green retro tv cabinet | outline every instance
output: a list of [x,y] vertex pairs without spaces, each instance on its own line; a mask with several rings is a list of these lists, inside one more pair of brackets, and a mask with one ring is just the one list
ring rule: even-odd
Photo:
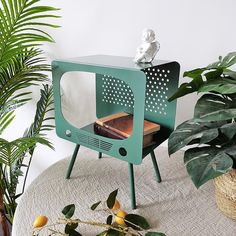
[[[175,123],[176,105],[175,101],[170,103],[166,100],[176,91],[178,84],[180,67],[178,63],[174,61],[154,61],[150,63],[135,64],[132,58],[126,57],[99,55],[95,55],[63,60],[53,60],[52,65],[53,85],[54,95],[55,111],[56,131],[58,136],[75,143],[76,145],[68,170],[66,178],[69,178],[80,146],[81,145],[99,152],[99,158],[104,153],[108,155],[119,159],[128,162],[130,182],[131,204],[132,209],[136,208],[136,204],[134,178],[133,164],[137,165],[141,164],[144,157],[150,154],[152,159],[155,172],[157,177],[157,181],[161,183],[161,178],[154,152],[154,149],[167,139],[174,128]],[[65,73],[73,71],[95,73],[96,87],[96,113],[97,118],[103,117],[120,112],[125,112],[133,114],[133,127],[131,136],[123,140],[112,139],[95,134],[92,123],[78,129],[65,119],[62,112],[60,80]],[[144,119],[160,124],[161,128],[155,137],[155,143],[147,148],[143,148],[143,123]]]

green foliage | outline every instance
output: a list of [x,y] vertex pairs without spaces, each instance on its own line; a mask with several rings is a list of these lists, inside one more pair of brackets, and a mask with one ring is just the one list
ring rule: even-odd
[[0,37],[0,66],[6,65],[7,63],[11,63],[13,58],[19,56],[26,49],[41,45],[42,42],[53,42],[53,39],[43,29],[34,28],[38,26],[54,27],[58,26],[46,23],[42,19],[54,18],[59,17],[51,13],[58,9],[52,7],[46,6],[39,6],[40,0],[1,0],[2,7],[0,10],[0,28],[1,32]]
[[129,214],[125,216],[125,220],[124,220],[128,226],[129,226],[136,230],[141,230],[145,229],[146,230],[150,228],[150,226],[146,219],[143,217],[139,215],[135,214]]
[[112,209],[115,203],[116,198],[118,191],[118,189],[115,190],[109,194],[108,198],[106,202],[107,202],[107,207],[110,209]]
[[[203,68],[198,68],[184,73],[184,77],[188,77],[192,79],[189,83],[183,83],[173,96],[169,98],[169,102],[175,99],[186,95],[193,92],[201,92],[201,89],[211,92],[216,92],[220,91],[219,94],[224,94],[233,93],[235,88],[232,88],[232,91],[229,91],[226,85],[233,84],[235,87],[235,82],[236,82],[235,78],[236,77],[229,76],[233,74],[235,76],[235,72],[228,69],[236,63],[236,52],[232,52],[223,58],[220,56],[218,61],[207,66]],[[222,84],[226,87],[221,88]]]
[[21,54],[14,57],[11,62],[4,66],[0,66],[0,112],[5,108],[6,104],[14,104],[14,106],[11,106],[12,109],[24,104],[30,99],[30,92],[21,91],[24,89],[39,82],[43,82],[43,81],[47,80],[47,75],[43,74],[51,69],[50,67],[44,63],[44,59],[41,56],[42,50],[34,49],[30,49],[25,49]]
[[169,153],[170,155],[182,148],[189,145],[193,145],[184,153],[184,160],[189,175],[197,188],[209,180],[214,178],[227,172],[232,168],[236,168],[236,92],[236,72],[228,68],[236,63],[236,52],[232,52],[224,57],[219,57],[218,61],[203,68],[193,70],[184,73],[184,76],[190,77],[192,80],[180,87],[176,93],[169,99],[170,101],[177,98],[193,92],[204,92],[205,94],[200,97],[197,102],[194,109],[194,115],[193,119],[184,122],[176,128],[176,129],[170,136],[168,146]]
[[[109,213],[106,220],[106,223],[99,222],[93,221],[84,221],[80,219],[71,219],[75,211],[75,204],[70,204],[63,208],[62,212],[65,218],[63,219],[59,219],[58,223],[47,225],[41,228],[37,228],[33,231],[33,235],[40,236],[44,231],[51,231],[55,235],[65,235],[64,234],[71,236],[79,236],[82,234],[77,231],[80,230],[79,225],[84,224],[90,226],[95,226],[100,227],[104,230],[96,236],[114,236],[137,235],[158,236],[165,236],[165,234],[158,232],[153,232],[149,231],[150,226],[147,220],[142,216],[135,214],[129,214],[125,216],[124,220],[126,225],[121,224],[121,225],[116,222],[113,222],[113,218],[119,217],[117,215],[117,211],[110,208],[104,209],[104,212]],[[103,200],[104,206],[108,199],[116,199],[118,192],[118,188],[116,190],[110,193],[106,201]],[[64,233],[57,229],[56,225],[60,226],[65,223],[65,228]],[[101,201],[93,204],[92,206],[100,205]],[[96,209],[92,209],[93,211]]]
[[73,223],[75,224],[71,223],[73,224],[66,224],[65,229],[65,233],[69,235],[70,236],[82,236],[79,232],[75,230],[78,226],[78,223]]
[[157,232],[148,232],[144,235],[147,236],[167,236],[163,233]]
[[74,215],[75,209],[75,204],[71,204],[66,206],[65,206],[62,211],[63,215],[68,219],[69,219]]
[[[46,42],[53,42],[52,38],[44,29],[50,27],[57,28],[58,26],[47,23],[45,20],[59,17],[53,13],[59,9],[48,6],[44,6],[40,5],[40,0],[0,0],[0,135],[5,131],[15,117],[14,110],[29,101],[31,92],[27,88],[47,81],[48,77],[45,73],[50,71],[50,65],[47,64],[45,58],[42,56],[43,52],[39,46]],[[10,142],[0,138],[0,172],[1,176],[0,183],[0,187],[3,192],[4,202],[6,212],[10,217],[11,222],[17,205],[16,200],[24,191],[26,181],[34,150],[37,143],[52,147],[51,143],[43,136],[54,127],[48,122],[53,118],[50,114],[52,107],[52,87],[44,84],[41,93],[41,97],[37,104],[36,114],[33,123],[23,137]],[[18,193],[16,191],[19,179],[23,174],[22,168],[26,168],[22,192]],[[24,164],[25,156],[29,155],[29,162]]]
[[9,125],[15,117],[14,112],[15,111],[12,111],[8,112],[3,112],[1,117],[0,115],[0,136],[3,132]]
[[92,210],[94,210],[100,205],[101,201],[99,201],[95,203],[89,208]]
[[112,224],[113,216],[111,215],[110,214],[107,218],[106,222],[109,226],[110,225]]
[[11,167],[16,160],[26,152],[30,149],[29,148],[33,146],[37,143],[39,143],[52,147],[50,142],[48,141],[44,138],[38,137],[34,136],[36,137],[26,137],[17,139],[13,141],[9,142],[7,140],[0,138],[0,156],[1,156],[0,160],[0,164],[3,164],[7,166]]

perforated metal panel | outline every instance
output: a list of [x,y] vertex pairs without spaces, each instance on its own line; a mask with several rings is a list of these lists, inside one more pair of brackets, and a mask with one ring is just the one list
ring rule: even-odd
[[168,104],[167,100],[168,98],[167,93],[170,80],[169,76],[170,74],[170,70],[161,69],[155,68],[149,68],[145,70],[146,78],[147,78],[146,89],[145,110],[147,112],[152,112],[157,113],[157,114],[166,116],[167,114],[167,108]]
[[[152,67],[147,68],[142,70],[146,76],[145,106],[144,109],[145,114],[145,118],[152,121],[157,122],[170,128],[174,128],[175,106],[176,106],[175,102],[169,103],[167,99],[173,94],[173,88],[177,87],[178,82],[176,79],[176,70],[173,63]],[[98,118],[112,113],[123,111],[130,113],[134,112],[135,97],[132,90],[130,86],[121,79],[115,78],[109,75],[100,75],[96,74],[97,82],[97,103],[103,103],[103,106],[99,105]]]
[[[146,86],[145,112],[152,112],[163,115],[167,115],[167,108],[168,104],[167,100],[168,98],[167,93],[170,80],[170,70],[161,69],[155,68],[149,68],[144,71],[147,79]],[[134,96],[132,91],[130,87],[123,81],[119,79],[114,78],[108,75],[102,75],[102,102],[112,104],[120,105],[125,107],[134,108]]]
[[134,97],[133,93],[131,89],[124,81],[120,80],[108,75],[102,75],[102,85],[101,83],[102,89],[102,102],[107,103],[119,105],[126,107],[132,107],[133,109],[134,103]]

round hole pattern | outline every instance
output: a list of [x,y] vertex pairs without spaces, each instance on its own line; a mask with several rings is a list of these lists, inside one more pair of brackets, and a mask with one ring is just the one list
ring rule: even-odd
[[[154,67],[155,68],[148,68],[144,70],[147,79],[146,84],[146,88],[145,111],[147,112],[156,113],[166,117],[167,114],[168,102],[167,100],[168,88],[170,81],[170,77],[171,71],[168,69],[162,69]],[[127,108],[134,108],[134,96],[132,91],[128,84],[121,80],[108,75],[103,75],[102,80],[102,89],[103,87],[102,96],[102,101],[106,103],[123,106]]]
[[102,101],[108,103],[122,106],[130,108],[133,108],[134,106],[134,96],[132,91],[128,84],[121,80],[108,75],[103,75],[102,80],[102,86],[103,90],[102,95]]
[[157,68],[152,68],[151,70],[148,68],[144,70],[144,71],[147,77],[146,86],[146,90],[145,111],[159,114],[163,116],[167,116],[167,111],[168,103],[167,98],[168,88],[170,80],[170,70]]

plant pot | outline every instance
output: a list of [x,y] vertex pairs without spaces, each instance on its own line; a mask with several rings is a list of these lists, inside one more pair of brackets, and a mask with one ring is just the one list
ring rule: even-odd
[[214,179],[215,188],[216,202],[220,210],[227,216],[235,220],[236,220],[236,169],[234,169],[229,172]]
[[2,216],[0,216],[0,235],[3,236],[11,236],[12,229],[12,225],[5,219],[7,218],[2,218]]

